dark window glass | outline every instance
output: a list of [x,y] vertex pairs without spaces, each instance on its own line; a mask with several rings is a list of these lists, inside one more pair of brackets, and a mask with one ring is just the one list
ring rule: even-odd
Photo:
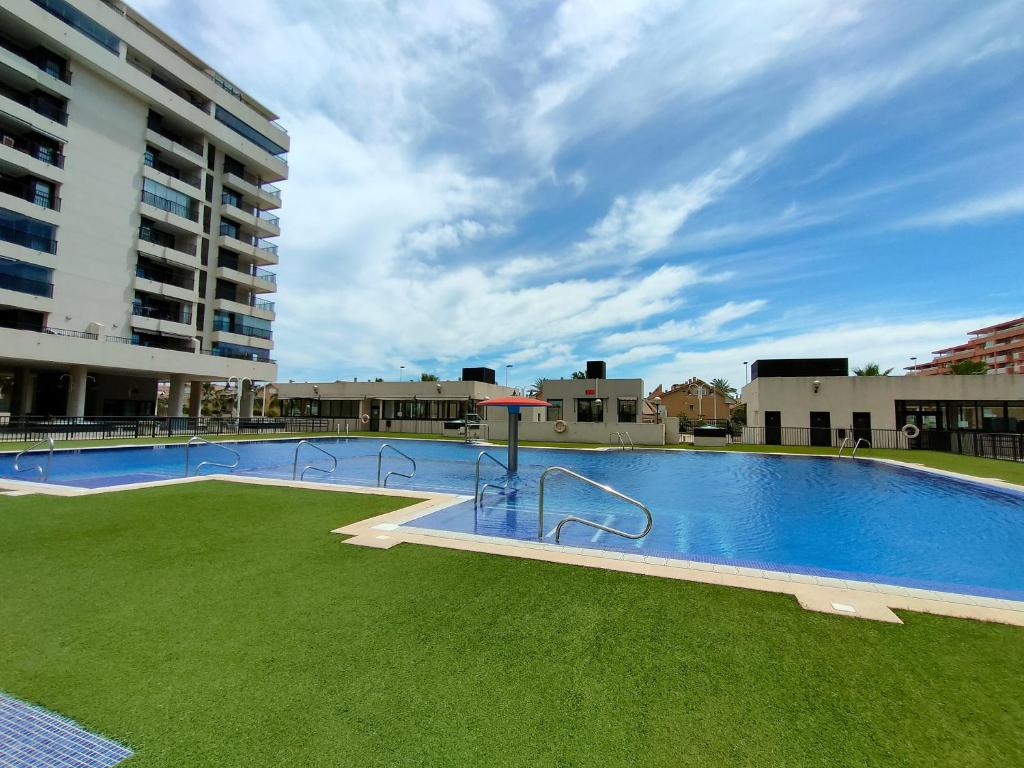
[[274,156],[283,154],[287,151],[282,147],[218,105],[215,111],[215,118],[234,131]]
[[619,422],[635,423],[637,419],[637,400],[633,398],[619,398],[618,402],[617,417]]
[[30,218],[6,209],[0,209],[0,240],[51,253],[56,253],[56,226]]
[[34,3],[67,24],[101,45],[114,54],[119,54],[120,39],[110,31],[74,7],[64,0],[33,0]]
[[52,270],[50,269],[12,259],[0,258],[0,288],[37,296],[52,297]]
[[550,421],[555,421],[563,419],[563,403],[562,399],[547,399],[550,404],[547,410],[547,419]]
[[577,410],[577,421],[594,423],[604,421],[603,410],[603,401],[597,398],[581,398],[576,400]]

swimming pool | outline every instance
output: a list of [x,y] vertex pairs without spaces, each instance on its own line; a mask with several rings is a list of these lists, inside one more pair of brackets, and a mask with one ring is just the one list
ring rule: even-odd
[[[520,489],[513,497],[489,491],[480,510],[467,501],[413,520],[415,527],[536,541],[539,475],[548,466],[560,465],[611,486],[649,505],[655,524],[649,536],[636,542],[573,523],[563,528],[562,543],[569,545],[1016,599],[1024,599],[1024,494],[870,461],[686,451],[558,451],[523,448],[520,455]],[[181,477],[184,471],[184,445],[55,452],[49,482],[78,487],[98,487]],[[392,475],[388,486],[473,495],[474,462],[482,447],[456,442],[392,439],[392,443],[416,459],[418,469],[412,481]],[[577,514],[623,530],[640,531],[644,517],[637,509],[566,477],[550,476],[546,484],[544,525],[545,541],[553,541],[553,526],[566,514]],[[333,475],[307,474],[309,480],[375,486],[379,439],[319,439],[315,443],[339,458]],[[290,479],[295,441],[255,441],[229,444],[242,455],[234,474]],[[191,467],[204,460],[222,460],[229,455],[213,445],[192,447]],[[384,470],[408,471],[407,461],[385,452]],[[326,463],[324,455],[305,447],[298,465]],[[503,470],[485,461],[480,482],[501,478]],[[0,459],[0,474],[11,478],[11,456]],[[503,459],[504,447],[489,450]]]

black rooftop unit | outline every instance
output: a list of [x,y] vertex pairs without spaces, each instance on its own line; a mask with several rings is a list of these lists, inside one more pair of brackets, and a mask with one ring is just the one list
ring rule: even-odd
[[804,359],[770,359],[754,361],[751,368],[751,380],[761,377],[812,377],[849,376],[849,363],[848,358],[806,358]]
[[493,369],[482,367],[462,368],[462,381],[473,381],[491,384],[496,384],[495,372]]
[[586,366],[586,378],[593,379],[606,379],[606,361],[587,361]]

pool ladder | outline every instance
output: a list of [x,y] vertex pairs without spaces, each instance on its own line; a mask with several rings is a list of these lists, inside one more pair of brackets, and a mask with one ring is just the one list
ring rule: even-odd
[[[333,474],[337,468],[337,457],[330,453],[320,446],[308,440],[303,439],[298,442],[295,449],[293,459],[293,465],[292,480],[304,480],[304,476],[307,471],[314,471],[326,474]],[[300,450],[303,445],[307,445],[326,455],[332,462],[330,468],[325,469],[312,464],[305,465],[299,473],[297,470],[297,464]]]
[[617,440],[623,451],[627,450],[627,442],[629,450],[635,450],[635,446],[628,431],[617,431],[610,434],[609,444],[614,444],[613,438]]
[[[51,436],[38,441],[20,452],[14,457],[13,468],[14,472],[21,472],[38,471],[40,482],[47,482],[51,466],[54,449],[54,438]],[[40,446],[48,446],[45,468],[42,464],[30,467],[20,467],[19,462],[22,457]]]
[[638,533],[630,533],[617,529],[574,515],[570,515],[560,520],[555,529],[555,542],[560,544],[560,534],[564,525],[574,522],[589,526],[615,535],[634,540],[643,538],[652,530],[653,520],[650,510],[645,504],[622,493],[606,485],[563,467],[554,466],[548,468],[541,474],[539,483],[538,524],[538,532],[537,537],[539,541],[543,539],[543,516],[545,485],[545,479],[549,474],[558,473],[567,475],[641,509],[645,513],[646,523],[642,531]]
[[[378,452],[377,475],[377,487],[386,487],[388,478],[393,475],[406,478],[411,479],[415,476],[417,468],[416,461],[411,457],[388,443],[383,443]],[[383,455],[384,449],[389,449],[408,460],[412,465],[412,474],[407,474],[396,471],[389,471],[384,475],[383,484],[381,481],[381,474]]]
[[[482,504],[483,495],[487,488],[492,488],[506,490],[512,478],[506,465],[487,451],[482,451],[478,456],[475,463],[474,508]],[[506,470],[506,474],[504,482],[500,484],[494,483],[485,483],[482,488],[480,485],[480,465],[483,458],[485,457]]]
[[190,448],[194,445],[209,445],[218,448],[231,454],[235,457],[233,462],[229,464],[221,462],[209,461],[201,461],[195,468],[193,475],[198,477],[200,470],[205,466],[218,467],[229,469],[233,469],[238,467],[240,462],[240,456],[239,452],[222,444],[210,441],[200,437],[193,437],[186,443],[185,455],[184,476],[189,477],[190,460],[189,456],[190,452]]
[[850,436],[846,436],[841,443],[839,450],[838,455],[842,457],[844,449],[853,443],[853,448],[851,456],[855,458],[859,447],[863,444],[871,447],[870,441],[864,438],[857,438],[855,442],[853,442]]

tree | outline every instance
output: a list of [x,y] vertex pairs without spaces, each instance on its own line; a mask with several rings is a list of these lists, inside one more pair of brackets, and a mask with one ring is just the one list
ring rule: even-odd
[[735,397],[737,393],[736,387],[731,386],[727,380],[723,378],[715,378],[710,383],[712,391],[723,398],[728,397]]
[[542,398],[543,392],[544,378],[537,378],[534,382],[529,389],[537,398]]
[[571,376],[572,379],[583,379],[587,378],[586,374],[582,371],[574,371]]
[[949,373],[953,375],[981,375],[987,373],[988,367],[986,362],[978,360],[965,360],[954,363],[949,366]]
[[747,407],[746,403],[738,403],[732,410],[730,416],[730,422],[739,426],[745,426],[747,421]]
[[881,371],[879,364],[875,362],[869,362],[862,367],[853,370],[855,376],[889,376],[893,369],[891,368]]
[[421,373],[421,377],[420,382],[434,382],[439,381],[439,377],[436,375],[428,373]]

